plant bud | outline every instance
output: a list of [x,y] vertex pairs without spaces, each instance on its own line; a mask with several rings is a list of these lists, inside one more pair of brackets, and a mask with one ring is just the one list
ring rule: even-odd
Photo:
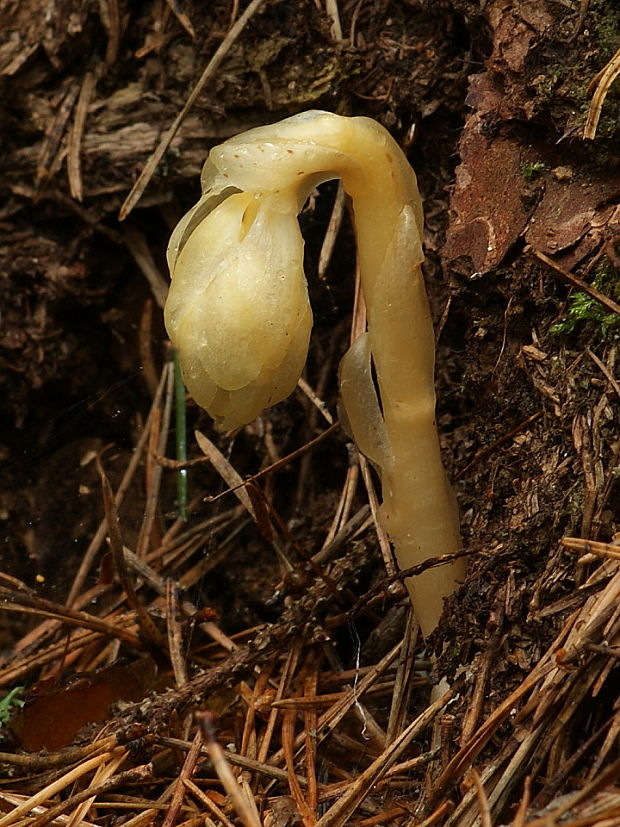
[[193,229],[178,252],[174,252],[172,282],[165,310],[166,329],[179,353],[184,380],[195,401],[207,410],[221,430],[233,429],[251,421],[266,408],[286,398],[295,388],[306,360],[312,319],[303,269],[303,241],[294,211],[281,212],[274,197],[243,192],[231,194],[203,218]]

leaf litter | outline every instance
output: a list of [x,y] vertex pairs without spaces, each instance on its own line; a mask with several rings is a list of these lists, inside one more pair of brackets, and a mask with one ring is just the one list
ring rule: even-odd
[[[11,124],[29,124],[7,150],[2,180],[7,196],[1,219],[19,254],[3,249],[5,302],[0,369],[10,379],[3,412],[35,436],[17,466],[9,439],[1,443],[10,464],[0,505],[15,526],[3,551],[0,686],[6,697],[24,687],[0,731],[0,825],[90,824],[411,825],[598,825],[620,823],[619,597],[617,340],[600,338],[595,322],[562,339],[549,332],[567,310],[567,284],[602,302],[591,282],[599,267],[617,267],[618,165],[609,168],[617,23],[602,3],[314,3],[194,4],[152,3],[142,16],[125,15],[115,0],[100,5],[101,20],[81,6],[57,0],[45,18],[21,10],[0,53],[2,72],[15,89],[5,106]],[[232,439],[215,434],[194,407],[187,411],[199,433],[190,448],[188,521],[178,516],[168,434],[173,401],[172,370],[152,308],[162,298],[162,238],[180,213],[174,188],[193,185],[208,146],[225,136],[307,104],[371,114],[412,144],[427,204],[427,269],[438,326],[439,418],[446,456],[458,485],[469,574],[428,646],[408,619],[406,598],[377,523],[373,476],[339,430],[321,422],[321,413],[335,410],[333,374],[346,341],[352,271],[343,287],[336,278],[353,246],[338,192],[326,188],[304,214],[309,270],[318,269],[329,290],[318,301],[319,324],[303,392]],[[34,396],[70,374],[64,393],[72,401],[91,385],[102,400],[82,414],[68,453],[59,426],[34,416]],[[84,333],[66,321],[79,305],[87,325],[115,333],[84,349]],[[114,218],[141,171],[145,188],[121,232]],[[432,652],[452,678],[451,690],[431,701]],[[120,394],[105,393],[117,371],[130,376],[139,358],[149,382],[128,379]],[[596,140],[587,145],[575,137],[588,120],[599,117]],[[91,64],[75,59],[76,45],[100,40]],[[207,81],[190,114],[181,108],[210,65]],[[445,138],[446,150],[428,152],[435,132]],[[52,227],[55,213],[65,217],[65,236]],[[74,369],[87,355],[100,370]],[[161,138],[182,112],[174,139]],[[71,516],[83,521],[82,536],[72,530]],[[161,94],[170,82],[180,94]]]

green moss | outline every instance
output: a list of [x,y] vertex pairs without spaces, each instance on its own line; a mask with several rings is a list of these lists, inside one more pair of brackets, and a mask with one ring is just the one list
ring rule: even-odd
[[[599,329],[601,337],[605,339],[620,335],[620,315],[609,311],[602,305],[588,294],[583,292],[576,292],[570,297],[568,313],[563,320],[551,326],[550,333],[554,335],[570,334],[579,329],[584,323],[594,323]],[[620,301],[620,278],[616,270],[606,263],[602,263],[597,269],[592,286],[615,301]]]
[[546,165],[542,162],[538,161],[536,162],[523,164],[521,168],[521,172],[526,181],[530,182],[539,177],[546,168]]
[[620,35],[620,18],[615,7],[606,0],[600,0],[602,1],[594,4],[594,10],[597,16],[596,25],[596,32],[600,50],[600,54],[603,59],[610,60],[617,49],[618,39]]
[[24,702],[20,697],[23,692],[23,687],[18,686],[8,692],[0,701],[0,727],[9,722],[13,714],[19,709],[24,706]]
[[538,74],[532,79],[531,84],[536,91],[537,96],[542,100],[549,100],[554,94],[556,90],[564,78],[564,71],[562,66],[558,64],[553,64],[544,67],[544,72]]

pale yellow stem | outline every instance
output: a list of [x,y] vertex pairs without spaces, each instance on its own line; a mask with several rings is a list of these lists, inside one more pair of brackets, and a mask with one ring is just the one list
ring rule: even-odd
[[[333,147],[358,161],[365,175],[351,176],[347,167],[342,172],[343,187],[352,196],[362,287],[368,311],[369,347],[380,391],[380,401],[391,457],[380,466],[383,500],[381,511],[384,526],[393,542],[399,566],[404,569],[460,548],[459,522],[456,501],[442,464],[435,420],[434,357],[434,331],[420,265],[422,258],[420,235],[422,206],[414,174],[398,146],[380,126],[365,119],[346,120],[342,140],[334,143]],[[435,568],[406,581],[423,634],[427,637],[438,624],[445,599],[464,576],[463,562]]]

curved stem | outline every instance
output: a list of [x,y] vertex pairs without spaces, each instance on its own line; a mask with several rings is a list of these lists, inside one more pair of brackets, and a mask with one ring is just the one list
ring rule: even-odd
[[[400,568],[408,568],[436,556],[460,549],[460,540],[457,504],[442,464],[435,419],[434,358],[434,331],[420,264],[423,259],[420,236],[421,202],[415,178],[399,147],[377,124],[363,120],[360,129],[356,129],[356,119],[346,122],[359,139],[345,138],[336,148],[358,160],[366,175],[361,179],[348,175],[348,169],[341,174],[344,188],[352,196],[362,288],[367,307],[370,354],[375,367],[386,434],[392,456],[380,466],[383,501],[381,512],[383,523],[393,543]],[[440,620],[444,598],[450,595],[465,572],[462,561],[432,569],[406,582],[423,634],[428,637]],[[347,411],[349,420],[369,418],[365,430],[380,428],[369,405],[356,412]],[[371,380],[358,375],[357,382]],[[348,382],[343,370],[342,382]],[[352,436],[358,441],[354,427]]]

